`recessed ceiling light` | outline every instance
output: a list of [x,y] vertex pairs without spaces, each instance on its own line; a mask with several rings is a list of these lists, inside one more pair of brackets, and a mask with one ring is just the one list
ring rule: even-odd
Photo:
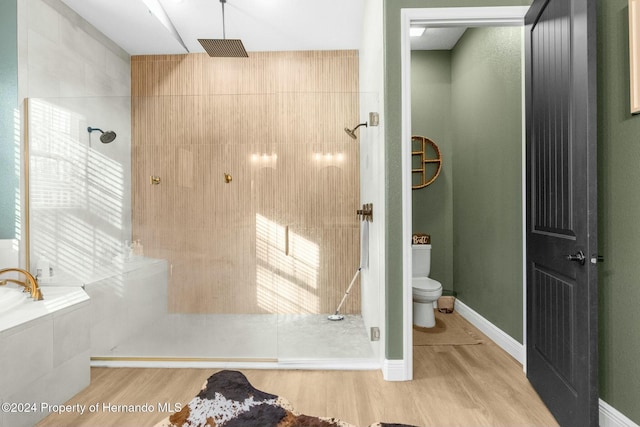
[[425,27],[410,27],[410,36],[413,37],[418,37],[422,36],[426,29]]

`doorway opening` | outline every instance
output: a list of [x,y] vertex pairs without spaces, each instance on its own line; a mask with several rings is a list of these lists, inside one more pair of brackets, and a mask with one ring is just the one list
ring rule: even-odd
[[[529,7],[481,7],[477,8],[452,8],[402,9],[401,14],[402,113],[402,127],[403,237],[403,287],[404,339],[405,368],[409,376],[413,372],[412,349],[412,261],[411,236],[413,232],[413,212],[411,137],[413,133],[412,122],[411,48],[410,28],[416,26],[442,28],[451,27],[523,27],[525,15]],[[471,309],[465,314],[477,317],[475,324],[485,333],[504,348],[525,366],[526,325],[525,314],[526,303],[525,298],[525,261],[524,234],[522,240],[522,294],[523,344],[519,343],[487,321]],[[522,125],[520,131],[520,152],[522,163],[520,178],[520,189],[524,195],[524,85],[522,82],[520,101],[522,105]],[[518,219],[524,231],[524,196]],[[521,59],[525,50],[521,47]]]

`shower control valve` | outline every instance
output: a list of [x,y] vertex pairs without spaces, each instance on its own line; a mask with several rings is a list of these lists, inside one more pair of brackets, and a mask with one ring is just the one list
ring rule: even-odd
[[372,222],[373,218],[373,208],[371,203],[367,203],[369,204],[364,204],[362,205],[362,209],[358,209],[356,212],[358,217],[363,221],[365,221]]

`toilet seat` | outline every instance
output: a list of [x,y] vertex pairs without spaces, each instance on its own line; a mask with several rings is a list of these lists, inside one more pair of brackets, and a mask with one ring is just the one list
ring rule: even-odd
[[441,283],[437,281],[427,277],[422,277],[418,278],[412,278],[412,288],[413,296],[414,300],[420,302],[421,299],[425,302],[430,302],[434,301],[440,297],[442,292],[442,287]]

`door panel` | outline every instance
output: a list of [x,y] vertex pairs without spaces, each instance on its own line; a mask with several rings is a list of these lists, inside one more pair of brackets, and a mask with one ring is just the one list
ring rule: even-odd
[[[589,256],[596,253],[596,103],[595,56],[595,4],[593,0],[534,0],[526,19],[527,161],[527,374],[531,382],[562,426],[598,426],[597,362],[597,271]],[[576,255],[572,261],[567,256],[584,254],[585,260]]]

